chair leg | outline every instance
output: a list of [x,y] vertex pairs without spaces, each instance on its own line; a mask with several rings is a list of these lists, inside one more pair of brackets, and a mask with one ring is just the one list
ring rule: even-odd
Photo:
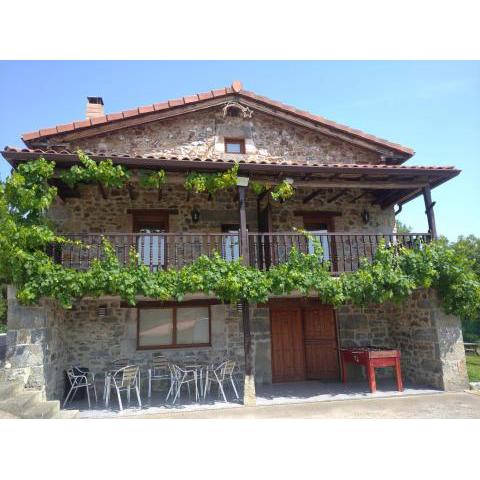
[[92,384],[93,386],[94,394],[95,398],[95,402],[98,403],[98,401],[96,387],[94,380]]
[[220,390],[225,402],[226,404],[227,402],[227,401],[225,393],[223,387],[223,381],[218,383],[219,387],[219,391]]
[[239,395],[237,391],[235,383],[232,376],[231,378],[230,376],[230,380],[234,391],[237,399],[239,399]]
[[128,387],[127,392],[127,399],[128,405],[130,405],[131,397],[130,387]]
[[78,388],[79,387],[75,387],[73,390],[72,397],[71,395],[70,402],[72,402],[77,392]]
[[135,388],[137,395],[138,403],[140,408],[142,407],[142,403],[141,402],[139,389],[138,384]]
[[151,398],[152,380],[152,373],[150,369],[148,371],[148,396],[149,400]]
[[74,388],[72,387],[71,387],[66,397],[65,398],[63,405],[63,408],[65,408],[65,404],[66,405],[69,398]]
[[178,385],[175,396],[174,397],[173,402],[171,403],[175,404],[176,400],[179,395],[182,385],[181,381]]
[[118,388],[116,387],[117,394],[118,398],[119,406],[120,410],[123,410],[123,406],[122,404],[120,392]]
[[91,408],[90,394],[89,391],[88,382],[86,386],[86,392],[87,394],[88,406],[90,410]]
[[168,401],[169,398],[172,393],[173,393],[175,382],[174,380],[171,380],[170,387],[166,396],[165,400]]

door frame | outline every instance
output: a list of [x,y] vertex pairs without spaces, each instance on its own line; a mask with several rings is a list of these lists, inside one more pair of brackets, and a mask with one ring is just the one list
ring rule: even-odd
[[[133,210],[134,209],[128,211],[132,216],[132,232],[139,235],[142,224],[150,224],[153,226],[157,226],[160,228],[164,227],[166,233],[168,233],[170,228],[170,220],[169,215],[171,214],[171,210],[167,209],[145,209]],[[164,270],[168,268],[168,237],[164,236],[164,245],[163,250],[164,259],[163,266],[159,264],[158,268]],[[132,238],[132,244],[137,250],[138,248],[137,240],[139,237],[134,235]]]
[[300,309],[302,332],[304,362],[304,373],[303,380],[298,381],[310,381],[306,375],[306,361],[305,334],[305,307],[312,306],[325,305],[331,307],[333,311],[333,315],[335,331],[335,347],[337,351],[336,355],[339,368],[338,369],[339,373],[338,380],[341,380],[343,372],[343,367],[340,356],[339,343],[339,329],[336,309],[332,305],[322,303],[316,298],[307,297],[293,298],[272,298],[265,304],[269,309],[270,331],[270,337],[271,349],[270,347],[271,359],[272,383],[283,383],[281,382],[274,382],[273,378],[274,364],[273,355],[272,326],[273,322],[272,315],[272,306],[275,310],[275,307],[280,308],[296,307]]

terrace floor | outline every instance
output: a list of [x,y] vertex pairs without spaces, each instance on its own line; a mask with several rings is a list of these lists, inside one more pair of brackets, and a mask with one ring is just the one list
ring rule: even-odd
[[[314,381],[257,386],[257,406],[269,406],[313,403],[343,400],[378,399],[394,397],[405,397],[439,393],[439,391],[429,387],[407,384],[403,392],[398,392],[394,383],[388,380],[378,380],[377,385],[377,393],[371,394],[365,382],[343,384],[339,383],[325,383]],[[232,392],[228,390],[227,397],[231,400],[227,403],[218,399],[216,394],[199,403],[189,400],[188,395],[183,395],[180,402],[175,405],[165,402],[165,392],[153,392],[151,400],[147,398],[146,391],[143,391],[141,397],[143,405],[140,409],[136,403],[134,393],[129,407],[123,396],[124,410],[120,411],[117,403],[113,397],[109,408],[105,408],[101,399],[89,409],[86,399],[75,400],[66,407],[80,410],[80,418],[99,418],[148,417],[152,415],[158,418],[168,417],[176,413],[188,412],[192,413],[206,411],[244,408],[241,402],[242,395],[240,391],[240,400],[234,399]]]

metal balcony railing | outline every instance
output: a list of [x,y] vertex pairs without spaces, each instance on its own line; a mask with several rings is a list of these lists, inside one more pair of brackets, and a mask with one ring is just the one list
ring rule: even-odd
[[[72,234],[66,235],[73,243],[50,245],[49,252],[56,261],[67,267],[83,270],[91,265],[92,260],[105,258],[103,239],[108,240],[121,263],[127,264],[132,249],[137,252],[141,263],[146,265],[153,271],[169,268],[180,268],[194,261],[203,255],[211,256],[215,251],[226,260],[238,260],[240,253],[240,235],[236,233],[110,233],[105,234]],[[355,271],[359,267],[361,258],[372,260],[378,247],[382,241],[391,246],[403,245],[409,248],[415,248],[422,244],[430,241],[430,235],[425,233],[391,234],[379,234],[310,232],[323,248],[323,258],[330,262],[332,274]],[[262,271],[287,260],[292,248],[304,253],[313,253],[315,242],[298,232],[282,232],[268,233],[248,232],[249,263]]]

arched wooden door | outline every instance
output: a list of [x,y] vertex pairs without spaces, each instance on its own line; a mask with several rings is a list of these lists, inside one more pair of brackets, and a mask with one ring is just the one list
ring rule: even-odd
[[313,302],[304,304],[298,301],[270,305],[271,327],[272,379],[274,383],[306,380],[311,379],[329,381],[339,379],[339,367],[335,315],[332,307]]

